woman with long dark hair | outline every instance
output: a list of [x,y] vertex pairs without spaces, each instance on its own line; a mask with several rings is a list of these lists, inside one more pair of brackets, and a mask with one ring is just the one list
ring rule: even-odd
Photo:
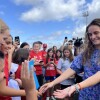
[[[43,92],[49,88],[61,82],[66,79],[67,79],[71,76],[76,73],[80,73],[84,71],[83,80],[84,80],[95,74],[96,72],[100,71],[100,18],[96,18],[98,19],[95,19],[88,25],[86,29],[85,42],[85,48],[84,52],[76,57],[72,63],[70,68],[68,69],[60,76],[55,80],[49,83],[43,85],[40,90],[41,91]],[[94,86],[89,87],[84,89],[80,91],[79,98],[79,100],[100,100],[100,83],[99,83]],[[55,97],[59,98],[63,98],[67,96],[68,96],[68,94],[70,87],[69,87],[66,89],[57,91],[54,93]],[[76,90],[79,91],[78,87],[76,87]],[[78,86],[80,85],[78,84],[77,84]],[[64,93],[66,94],[63,94]]]

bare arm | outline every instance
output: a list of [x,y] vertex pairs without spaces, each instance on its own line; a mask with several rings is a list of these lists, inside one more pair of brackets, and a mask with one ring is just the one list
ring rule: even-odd
[[97,73],[87,79],[80,83],[75,85],[73,85],[67,88],[62,90],[58,90],[53,93],[53,95],[57,98],[58,98],[62,99],[68,96],[71,96],[76,90],[76,86],[78,89],[82,89],[96,84],[100,82],[100,71],[97,72]]
[[60,49],[62,52],[65,45],[66,41],[67,42],[64,38],[64,41],[61,47],[60,48]]
[[62,71],[58,69],[57,68],[57,71],[61,76],[62,72]]
[[11,88],[7,86],[6,85],[6,80],[4,78],[4,81],[3,79],[1,83],[0,81],[0,95],[7,96],[25,96],[25,91],[23,90],[18,90]]
[[79,83],[82,88],[85,88],[96,84],[100,82],[100,71],[97,72],[97,73],[87,79],[80,83]]
[[70,68],[69,67],[66,71],[61,74],[58,78],[53,81],[52,80],[53,85],[55,85],[67,79],[76,73],[75,72],[75,71]]
[[26,94],[26,100],[38,100],[37,97],[36,90],[32,90],[34,91],[27,91]]
[[47,83],[42,86],[41,87],[39,90],[40,92],[44,93],[47,89],[52,87],[57,84],[62,82],[63,81],[67,79],[76,73],[75,72],[75,71],[70,68],[69,68],[64,72],[57,78],[53,81],[49,83]]
[[[84,82],[80,82],[77,86],[78,86],[78,89],[82,89],[96,84],[100,82],[100,71],[97,72],[97,73],[83,81]],[[70,87],[68,95],[71,96],[71,94],[75,92],[76,90],[75,85],[74,85]],[[66,88],[67,90],[69,89],[67,88]],[[66,91],[66,90],[65,89],[65,91]],[[59,95],[59,94],[58,93],[58,95]],[[65,96],[66,96],[66,95],[65,94]]]

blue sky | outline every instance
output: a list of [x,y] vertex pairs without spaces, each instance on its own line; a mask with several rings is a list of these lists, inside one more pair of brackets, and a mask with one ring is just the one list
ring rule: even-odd
[[89,12],[88,21],[89,23],[93,18],[98,17],[100,17],[100,9],[99,4],[100,6],[100,1],[98,0],[0,0],[0,18],[4,20],[10,28],[10,33],[11,33],[13,37],[18,36],[20,36],[21,42],[27,41],[30,45],[35,41],[39,40],[43,42],[43,43],[47,43],[50,46],[56,45],[59,46],[61,45],[65,36],[66,36],[70,39],[73,37],[78,37],[76,36],[82,37],[84,36],[86,21],[85,22],[85,17],[82,17],[82,13],[87,11]]

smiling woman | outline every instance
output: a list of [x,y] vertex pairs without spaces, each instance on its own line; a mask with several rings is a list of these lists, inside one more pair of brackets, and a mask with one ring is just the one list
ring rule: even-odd
[[[88,78],[93,75],[99,71],[100,71],[100,18],[96,18],[98,19],[95,19],[87,26],[86,31],[85,41],[86,45],[85,47],[85,51],[83,51],[83,53],[78,55],[73,61],[70,68],[69,68],[56,79],[53,81],[49,83],[44,84],[40,89],[40,91],[44,92],[49,88],[50,88],[59,83],[67,79],[71,76],[75,74],[75,73],[80,74],[78,73],[84,72],[83,80],[87,79]],[[100,83],[98,84],[97,84],[91,87],[86,88],[80,91],[79,98],[79,100],[100,100]],[[69,91],[70,87],[68,87],[66,91],[65,89],[61,91],[62,90],[60,90],[56,92],[55,91],[55,96],[56,98],[64,98],[68,96]],[[59,95],[63,95],[60,97],[59,96]],[[64,93],[66,94],[63,94]]]
[[87,60],[90,59],[90,58],[92,54],[95,50],[96,49],[100,50],[100,18],[96,19],[95,19],[87,26],[86,31],[85,45],[85,49],[83,59],[83,64],[86,63]]

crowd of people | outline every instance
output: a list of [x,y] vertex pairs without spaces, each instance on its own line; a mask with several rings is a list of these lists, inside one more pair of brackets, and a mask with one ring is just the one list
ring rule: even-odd
[[[5,22],[0,19],[0,100],[57,100],[61,99],[66,100],[100,100],[100,18],[95,18],[86,28],[85,39],[79,38],[74,39],[70,40],[66,37],[65,36],[64,41],[59,49],[57,46],[52,46],[51,48],[47,48],[49,44],[43,43],[41,41],[37,41],[33,42],[33,45],[31,46],[26,42],[24,42],[20,45],[19,41],[13,41],[13,37],[11,36],[9,28],[5,23]],[[34,61],[34,64],[30,71],[29,69],[29,61],[32,61],[30,60]],[[37,89],[36,85],[37,85],[34,78],[34,72],[36,75],[36,77],[38,81],[39,86]]]

